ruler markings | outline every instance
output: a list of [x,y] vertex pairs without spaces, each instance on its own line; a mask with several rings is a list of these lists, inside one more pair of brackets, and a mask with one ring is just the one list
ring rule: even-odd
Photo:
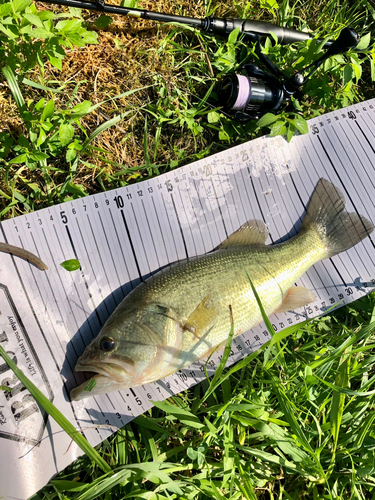
[[[220,170],[224,173],[219,176],[217,176],[218,180],[215,187],[214,176],[211,176],[211,180],[218,205],[223,221],[226,237],[229,236],[237,230],[240,224],[238,217],[237,208],[234,204],[232,192],[233,186],[228,175],[226,170],[227,162],[223,162],[219,168],[214,165],[214,171],[221,169]],[[234,217],[236,217],[238,221],[236,224],[234,221]],[[224,203],[220,204],[220,199],[222,199]],[[230,203],[230,198],[232,198],[232,203]],[[230,161],[229,157],[227,161]]]
[[265,190],[270,194],[266,194],[267,203],[270,205],[272,199],[272,205],[277,207],[277,210],[275,223],[279,236],[279,241],[285,241],[289,239],[290,226],[294,226],[295,221],[293,220],[289,210],[287,210],[285,197],[281,196],[280,189],[282,186],[280,182],[278,182],[278,177],[283,179],[285,174],[282,167],[279,173],[276,166],[281,164],[279,163],[276,154],[279,148],[279,138],[274,138],[274,143],[272,148],[266,148],[265,154],[266,160],[270,167],[267,171],[267,180],[268,186],[266,185]]
[[[349,290],[348,289],[348,278],[353,275],[353,271],[357,274],[357,270],[352,268],[352,266],[348,265],[350,262],[349,251],[346,255],[346,265],[344,262],[341,255],[337,255],[332,258],[331,261],[344,285],[345,289]],[[340,186],[341,183],[344,188],[342,178],[338,175],[334,160],[335,151],[325,141],[326,137],[325,131],[322,131],[322,135],[318,136],[318,140],[325,158],[327,158],[333,169],[337,177],[338,178],[333,179],[329,179],[334,183],[335,186]],[[350,196],[345,188],[340,191],[346,191],[347,196],[345,198],[350,200]]]
[[[347,184],[343,179],[346,173],[345,169],[340,161],[338,166],[336,162],[338,153],[336,150],[335,146],[325,133],[321,139],[319,136],[319,141],[328,160],[333,168],[342,189],[346,194],[345,198],[353,205],[352,194],[347,188]],[[347,264],[344,264],[343,256],[336,256],[340,258],[336,260],[341,263],[340,277],[341,277],[345,283],[346,281],[341,273],[344,268],[346,276],[352,276],[355,272],[358,276],[358,268],[356,267],[351,259],[351,254],[354,253],[357,255],[357,259],[359,258],[358,247],[356,246],[351,252],[347,252],[346,257]],[[356,192],[355,181],[355,170],[353,167],[353,175],[351,175],[353,188]],[[357,208],[355,206],[355,212],[359,217],[360,214]],[[364,206],[361,212],[368,213]],[[340,176],[338,173],[338,167],[342,173]],[[347,154],[340,150],[340,154]],[[349,263],[353,264],[349,270]],[[350,161],[349,157],[347,161]],[[345,284],[346,288],[347,284]]]
[[206,253],[210,250],[209,245],[206,245],[204,237],[205,229],[202,230],[202,225],[199,217],[196,210],[194,202],[191,195],[191,187],[186,183],[186,190],[191,208],[193,212],[194,220],[195,218],[197,228],[195,230],[196,238],[197,253],[198,255]]
[[[284,145],[276,138],[262,138],[180,169],[161,178],[116,190],[115,195],[123,197],[124,207],[114,209],[116,201],[108,198],[106,193],[43,210],[19,218],[16,225],[4,222],[15,243],[15,227],[19,228],[24,246],[39,253],[45,237],[52,262],[70,248],[81,257],[87,283],[73,280],[58,269],[55,277],[48,282],[45,273],[41,274],[39,286],[38,273],[29,264],[10,257],[5,257],[18,271],[17,279],[21,284],[21,272],[26,295],[33,292],[32,297],[41,294],[44,282],[47,290],[39,304],[35,301],[35,316],[55,299],[61,304],[50,308],[40,321],[52,321],[56,327],[47,332],[52,343],[61,328],[67,328],[65,335],[78,337],[76,323],[86,319],[89,311],[80,298],[76,298],[76,305],[67,304],[67,291],[77,295],[84,289],[92,312],[103,294],[108,315],[117,302],[112,294],[119,282],[121,287],[132,288],[134,280],[142,279],[141,270],[148,267],[151,272],[161,265],[164,257],[168,262],[215,247],[241,224],[243,219],[262,218],[271,229],[273,239],[293,234],[300,224],[302,212],[319,177],[324,176],[339,184],[338,172],[344,170],[340,163],[341,149],[350,148],[345,164],[355,166],[358,174],[354,182],[349,179],[346,193],[358,211],[363,214],[359,190],[374,183],[363,181],[373,174],[374,135],[370,128],[374,124],[373,99],[369,112],[355,106],[348,108],[356,113],[356,119],[350,120],[345,113],[332,113],[309,121],[310,135],[295,137],[290,145]],[[161,399],[203,380],[202,363],[197,363],[157,383],[91,399],[91,410],[87,415],[91,423],[124,422],[151,407],[150,398]],[[322,298],[312,309],[325,302],[340,299],[340,293],[334,282],[354,280],[353,269],[370,282],[369,270],[373,267],[371,255],[373,247],[372,240],[354,249],[361,259],[352,255],[317,264],[303,279],[310,280],[314,288],[318,288]],[[259,325],[234,342],[230,362],[240,358],[268,338],[263,326]],[[273,316],[276,329],[302,320],[303,312]],[[97,443],[111,430],[87,430],[90,441]],[[48,219],[49,214],[55,218],[57,237],[48,238],[47,233],[52,226]],[[80,419],[86,411],[86,404],[74,403],[72,409]],[[285,176],[278,176],[278,164],[287,171],[294,161],[297,168]],[[208,368],[212,374],[221,354],[215,353]],[[375,220],[375,209],[372,202],[367,205],[368,219]],[[351,297],[344,297],[344,303],[363,294],[363,290],[354,290]],[[327,145],[323,130],[333,129]],[[261,195],[261,186],[272,189],[269,195]],[[297,150],[304,162],[297,166]],[[66,216],[68,224],[68,230],[61,231]],[[43,238],[39,217],[47,231]],[[73,209],[77,211],[75,224],[71,218]],[[80,330],[87,338],[90,327]],[[53,246],[59,238],[61,244],[58,250]],[[103,315],[96,315],[92,328]],[[27,306],[30,310],[34,300],[30,298]],[[74,382],[73,373],[68,375],[70,383]],[[327,165],[327,153],[332,163]],[[55,467],[61,468],[61,460]],[[84,212],[84,203],[89,211]]]
[[[99,250],[100,258],[102,266],[111,294],[115,307],[119,304],[123,297],[122,289],[123,281],[120,277],[121,272],[119,272],[117,262],[114,258],[113,252],[115,249],[112,244],[116,242],[115,236],[111,230],[110,216],[109,211],[109,201],[104,192],[102,196],[104,199],[96,201],[94,197],[90,202],[94,201],[94,207],[92,220],[90,220],[91,227],[94,229],[93,234],[95,241],[95,245]],[[102,208],[104,204],[104,209]]]
[[149,235],[150,235],[150,239],[152,243],[152,247],[154,251],[156,259],[156,262],[152,264],[152,271],[154,272],[155,269],[160,269],[161,265],[158,254],[157,248],[151,227],[149,217],[148,219],[147,214],[145,206],[143,199],[141,201],[143,212],[144,217],[146,221],[147,226]]
[[216,202],[217,208],[219,212],[221,220],[225,234],[225,238],[228,238],[229,234],[227,230],[221,207],[218,199],[215,187],[213,181],[212,177],[211,176],[210,180],[214,196],[214,198]]
[[147,222],[148,228],[152,242],[152,245],[155,253],[156,261],[153,267],[153,270],[159,269],[164,266],[168,264],[168,258],[164,239],[157,214],[153,207],[153,196],[150,192],[145,198],[141,200],[144,218],[148,213]]
[[[362,180],[364,176],[360,174],[365,173],[365,167],[363,163],[363,157],[359,156],[360,148],[359,143],[356,148],[353,146],[352,141],[345,130],[341,127],[342,137],[340,138],[335,129],[333,137],[336,136],[340,146],[339,154],[347,155],[347,161],[351,163],[352,167],[350,174],[347,171],[344,164],[340,160],[340,167],[345,173],[348,181],[351,180],[354,194],[357,200],[361,200],[361,205],[358,203],[353,207],[357,214],[366,216],[369,220],[371,218],[371,214],[368,208],[371,203],[374,212],[375,205],[370,195],[369,197],[366,190],[366,186]],[[369,253],[365,252],[366,259],[362,259],[357,245],[351,252],[348,252],[348,256],[352,263],[353,268],[358,272],[357,267],[353,260],[354,254],[356,254],[356,262],[361,261],[365,267],[367,273],[370,274],[369,267],[374,268],[374,262]],[[352,151],[352,155],[349,155],[343,143],[344,138],[346,140],[346,144],[350,144]],[[374,242],[369,234],[369,240],[374,250],[375,247]],[[360,192],[366,193],[366,202],[364,199]],[[353,161],[356,157],[357,159],[356,165],[354,165]],[[358,182],[353,182],[355,178]],[[360,246],[364,247],[363,242]],[[351,275],[353,275],[353,271],[351,271]],[[356,177],[353,176],[355,172]],[[370,262],[367,261],[368,257]]]
[[142,275],[139,265],[138,261],[134,247],[132,239],[130,235],[129,228],[125,217],[124,210],[121,209],[121,214],[122,218],[130,245],[132,253],[137,270],[139,277],[142,282],[144,281]]
[[143,276],[148,275],[152,273],[152,267],[150,264],[148,256],[149,252],[149,246],[144,242],[148,240],[148,236],[143,225],[141,226],[138,221],[138,218],[135,212],[133,202],[130,202],[132,216],[135,223],[134,232],[139,235],[139,241],[135,237],[133,240],[136,246],[135,252],[138,256],[141,250],[144,257],[143,264],[143,268],[141,271]]
[[208,252],[212,250],[212,242],[210,245],[211,236],[207,225],[207,221],[202,210],[200,209],[200,205],[197,203],[198,199],[196,190],[194,184],[185,179],[184,183],[186,194],[186,201],[189,205],[189,209],[191,212],[191,216],[194,223],[192,226],[192,234],[195,241],[196,255],[200,255]]
[[[24,283],[22,276],[18,268],[18,266],[14,261],[14,268],[23,290],[25,299],[45,344],[53,363],[61,383],[62,392],[63,390],[68,395],[68,386],[67,382],[63,377],[61,373],[60,363],[58,362],[54,351],[51,346],[46,334],[37,315],[28,290]],[[78,425],[81,430],[83,436],[86,436],[80,425],[73,404],[69,401],[68,406],[75,423]],[[3,224],[0,223],[0,227],[4,240],[7,241],[7,239]],[[35,339],[33,339],[32,350],[41,352],[41,346],[35,347]],[[12,221],[15,228],[18,228],[14,219]],[[39,287],[36,285],[39,293],[38,296],[41,297]],[[53,331],[55,332],[53,321],[51,321]],[[35,276],[33,273],[34,284],[36,284]],[[69,412],[66,409],[65,413],[68,417]],[[22,247],[22,239],[19,237],[21,245]],[[6,477],[1,482],[4,484]],[[57,389],[55,386],[54,390],[55,394]],[[43,362],[47,361],[44,357]],[[11,255],[12,260],[15,258]]]
[[[187,257],[192,257],[197,256],[197,249],[194,236],[192,231],[192,227],[196,222],[196,220],[193,221],[188,209],[190,207],[185,204],[184,200],[184,196],[182,196],[180,188],[180,182],[176,186],[176,200],[179,200],[179,206],[182,207],[180,217],[177,216],[179,221],[179,224],[181,228],[181,233],[183,236],[184,243]],[[175,200],[171,193],[171,197],[176,211]]]
[[[311,167],[315,174],[312,178],[315,185],[321,176],[333,182],[336,187],[338,183],[336,179],[336,183],[328,173],[326,168],[325,163],[322,157],[327,158],[327,154],[323,147],[321,140],[319,134],[313,143],[311,137],[308,137],[306,148],[307,152],[308,151],[311,162]],[[331,265],[335,271],[338,278],[346,288],[346,282],[339,271],[338,266],[341,260],[341,255],[336,256],[329,259]],[[313,153],[315,157],[315,161],[312,157]],[[335,284],[336,289],[338,290],[338,286]],[[333,278],[335,282],[337,281]]]
[[94,247],[96,250],[96,254],[99,259],[100,265],[100,269],[98,265],[97,279],[104,279],[98,276],[101,271],[105,277],[105,283],[109,286],[110,292],[110,297],[107,297],[106,300],[110,309],[113,311],[117,303],[113,295],[113,293],[110,280],[109,279],[107,271],[107,265],[106,267],[103,261],[102,246],[103,245],[99,245],[100,238],[96,236],[92,223],[91,218],[87,212],[86,214],[86,218],[89,225],[90,231],[91,236],[93,240]]
[[[151,196],[152,205],[151,210],[152,213],[155,214],[156,219],[157,223],[158,232],[159,232],[161,240],[161,244],[158,245],[158,248],[163,248],[165,255],[162,256],[163,260],[160,265],[165,265],[171,261],[171,259],[168,252],[168,248],[165,237],[165,229],[166,228],[162,227],[161,221],[158,210],[157,210],[155,205],[154,196]],[[163,220],[164,226],[165,224],[165,220]],[[165,256],[166,257],[166,261],[164,261]]]
[[150,216],[144,209],[144,199],[149,197],[147,189],[137,190],[137,197],[135,197],[131,203],[131,219],[135,221],[135,226],[140,234],[139,239],[133,238],[135,249],[139,259],[139,255],[143,255],[143,265],[147,271],[143,273],[145,278],[146,273],[148,275],[154,273],[160,266],[157,250],[156,246],[155,246],[149,218]]
[[[250,174],[250,178],[252,189],[252,193],[257,203],[257,207],[261,215],[260,220],[264,222],[266,222],[266,218],[264,216],[263,210],[259,201],[258,195],[256,190],[255,187],[253,178]],[[272,245],[274,242],[273,238],[270,231],[269,233],[269,237],[271,241]]]
[[183,230],[181,224],[180,218],[178,213],[177,210],[174,198],[172,193],[170,193],[170,198],[172,202],[173,207],[175,216],[178,224],[180,235],[181,237],[186,258],[189,258],[189,255],[185,238]]
[[184,225],[186,240],[188,248],[189,257],[194,257],[204,252],[204,250],[198,251],[201,246],[202,237],[198,221],[196,215],[195,210],[188,192],[188,185],[186,179],[182,178],[183,179],[175,178],[179,180],[177,187],[178,198],[180,201],[180,207],[182,207],[183,216],[182,219]]
[[[255,215],[253,203],[251,201],[251,195],[254,196],[253,191],[252,182],[250,181],[251,176],[248,164],[245,168],[240,169],[241,180],[239,178],[239,184],[242,184],[245,196],[244,204],[246,208],[245,210],[246,216],[246,222],[250,220],[258,220],[263,218]],[[241,198],[244,199],[244,197]]]
[[[117,268],[116,259],[114,258],[110,243],[108,237],[107,232],[103,223],[102,217],[100,212],[98,212],[98,216],[100,221],[100,223],[102,230],[111,259],[113,267],[115,277],[118,284],[120,287],[124,284],[120,278],[120,274]],[[113,294],[116,305],[118,305],[119,301],[117,299],[114,291]],[[106,261],[106,267],[111,267],[110,262]],[[113,241],[113,238],[111,238],[111,241]],[[109,227],[111,226],[106,226]],[[113,278],[112,281],[113,283]]]
[[[368,114],[360,125],[357,120],[356,122],[355,120],[355,124],[357,127],[361,132],[362,138],[366,141],[363,147],[366,147],[366,149],[370,148],[371,152],[375,154],[375,148],[372,141],[374,140],[375,136],[373,130],[374,125],[375,127],[375,120],[372,120],[370,116],[367,119]],[[365,129],[366,127],[366,133],[364,129]],[[371,122],[370,124],[367,122]]]
[[[315,172],[313,159],[311,155],[311,148],[307,148],[306,142],[297,145],[297,150],[299,154],[299,160],[303,167],[302,173],[297,167],[294,178],[297,196],[301,199],[301,202],[306,212],[308,202],[315,185],[320,177],[325,175],[320,175]],[[325,283],[324,287],[328,294],[331,295],[330,289],[334,287],[338,293],[338,289],[333,278],[332,273],[333,267],[330,259],[317,263],[313,268],[321,270],[324,278],[323,282]],[[309,277],[311,274],[311,269],[307,273]],[[308,178],[308,183],[304,180]]]
[[[235,168],[234,163],[230,162],[224,165],[224,171],[228,178],[228,182],[230,186],[228,194],[231,201],[230,205],[228,202],[229,216],[232,222],[232,230],[235,231],[244,223],[247,221],[246,215],[245,213],[241,195],[240,195],[238,183],[238,179],[240,176],[239,167],[238,163]],[[237,221],[234,223],[232,216],[232,213],[235,213]],[[239,156],[238,154],[233,160],[237,163]]]
[[205,212],[210,220],[210,227],[214,228],[216,234],[212,234],[213,248],[216,248],[221,242],[225,240],[226,234],[218,211],[219,217],[215,217],[215,211],[217,208],[213,202],[215,199],[213,195],[212,187],[210,178],[202,177],[204,178],[198,179],[199,185],[197,190],[202,201],[204,201],[205,206],[204,207]]
[[[360,139],[368,140],[360,124],[356,121],[355,123],[361,133],[360,137],[357,133],[357,131],[352,129],[353,133],[356,137],[357,142],[359,147],[360,147],[367,159],[366,166],[364,170],[366,174],[367,181],[371,183],[374,190],[375,188],[375,184],[374,184],[372,175],[370,175],[374,173],[375,165],[374,167],[375,153],[375,149],[369,142],[365,143]],[[371,148],[369,152],[368,148],[367,145]]]
[[[87,310],[83,303],[83,299],[87,294],[87,289],[84,285],[85,281],[85,273],[80,269],[80,273],[82,280],[82,286],[79,286],[80,292],[78,290],[75,273],[64,273],[65,280],[63,282],[62,277],[61,269],[58,274],[61,286],[64,286],[67,301],[70,311],[75,319],[83,344],[86,345],[84,340],[86,337],[86,330],[93,340],[98,331],[98,323],[93,328],[89,319],[91,312]],[[55,225],[53,225],[55,236],[60,248],[62,254],[64,254],[63,246]],[[70,244],[74,247],[69,229],[67,226],[65,226]],[[72,287],[75,291],[73,296],[78,298],[79,304],[74,300],[68,298],[72,291]],[[77,253],[74,249],[74,253],[77,257]],[[83,348],[80,345],[79,351]],[[63,258],[66,259],[66,254]],[[70,291],[68,287],[70,284]],[[46,245],[47,244],[47,237],[46,240]],[[75,307],[73,308],[72,303]],[[69,309],[68,311],[67,310],[69,316]]]
[[238,218],[238,225],[241,226],[249,220],[251,219],[250,214],[247,214],[245,206],[244,196],[242,195],[246,194],[245,189],[241,193],[240,184],[242,180],[242,169],[238,168],[235,172],[235,167],[232,163],[230,166],[232,172],[231,174],[233,177],[233,189],[232,193],[234,205],[241,209],[242,214]]
[[[204,223],[203,227],[205,228],[205,233],[208,233],[210,240],[211,244],[209,246],[209,250],[212,250],[215,246],[213,237],[212,232],[212,223],[209,222],[208,219],[207,213],[203,206],[202,201],[202,197],[199,196],[199,193],[196,185],[196,181],[194,177],[192,180],[192,184],[194,188],[196,194],[196,198],[198,201],[200,210],[202,215],[203,215]],[[202,235],[202,238],[205,242],[205,239]],[[215,227],[216,229],[216,224]]]
[[[70,302],[60,273],[55,263],[56,275],[55,273],[55,278],[57,282],[56,287],[52,285],[49,274],[46,272],[46,279],[49,285],[49,292],[53,298],[52,303],[54,303],[59,313],[59,319],[64,326],[68,337],[69,337],[69,331],[74,331],[80,334],[74,337],[79,340],[78,350],[82,350],[84,348],[85,344],[80,331],[80,324],[75,315]],[[45,244],[48,249],[50,257],[49,261],[53,262],[53,252],[48,238],[45,238]],[[76,343],[68,342],[67,348],[73,349],[75,360],[79,357],[76,348]],[[73,321],[66,322],[67,316]],[[59,300],[59,296],[64,299],[63,303]],[[69,313],[66,315],[62,311]],[[57,287],[58,283],[60,287]]]
[[[93,275],[93,281],[97,283],[95,268],[93,265],[92,260],[90,256],[90,252],[88,250],[85,239],[82,234],[81,226],[77,217],[76,219],[77,229],[80,235],[84,250],[86,258],[88,259],[89,267],[89,272],[91,271]],[[95,313],[98,323],[101,327],[104,322],[100,316],[98,308],[98,304],[96,302],[92,292],[92,287],[85,278],[85,286],[87,290],[88,295],[90,299],[92,308]],[[109,312],[106,304],[104,301],[104,306],[106,310],[108,318]],[[100,290],[101,299],[104,300],[104,298],[102,294]]]
[[175,250],[175,257],[172,257],[171,262],[177,261],[179,257],[179,251],[177,247],[176,240],[173,236],[173,231],[171,221],[167,207],[166,201],[164,196],[162,192],[161,195],[161,199],[163,204],[164,212],[167,223],[167,227],[168,229],[166,233],[168,237],[172,239],[172,244],[170,248]]
[[[322,158],[323,154],[328,160],[332,167],[334,167],[321,140],[320,136],[317,136],[317,140],[316,145],[319,147],[314,147],[315,152],[319,158],[319,162],[313,164],[313,168],[317,173],[319,177],[323,176],[332,182],[336,187],[338,183],[338,179],[334,180],[333,181],[332,176],[328,175],[327,169]],[[336,272],[338,278],[345,287],[347,287],[347,284],[341,273],[338,268],[338,265],[341,260],[341,255],[337,255],[329,258],[332,266]],[[340,284],[335,287],[339,289]],[[322,175],[321,170],[323,170]]]

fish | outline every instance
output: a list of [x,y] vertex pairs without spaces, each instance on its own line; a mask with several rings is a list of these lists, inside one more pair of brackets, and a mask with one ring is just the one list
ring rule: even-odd
[[375,227],[365,217],[347,211],[345,199],[341,191],[326,179],[320,178],[312,194],[299,233],[286,241],[271,246],[265,243],[269,234],[266,224],[259,220],[248,221],[210,253],[175,263],[155,274],[140,284],[125,297],[105,323],[98,335],[87,347],[75,366],[76,372],[91,372],[92,378],[70,391],[71,400],[78,401],[88,397],[134,387],[157,381],[207,356],[219,347],[225,345],[233,324],[233,337],[248,331],[262,321],[261,312],[251,287],[250,278],[267,315],[294,310],[312,302],[317,298],[311,290],[294,284],[312,265],[349,249],[367,237]]
[[37,256],[31,252],[21,247],[16,246],[12,245],[2,242],[0,242],[0,252],[8,253],[23,258],[36,266],[41,270],[48,270],[48,266]]

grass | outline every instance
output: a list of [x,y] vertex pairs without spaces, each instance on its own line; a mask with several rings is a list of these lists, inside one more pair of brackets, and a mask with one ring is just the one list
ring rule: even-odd
[[[335,499],[375,499],[375,463],[374,346],[375,295],[372,294],[330,315],[307,324],[284,338],[275,336],[274,343],[228,370],[220,371],[212,382],[207,381],[162,403],[124,427],[97,447],[97,452],[112,470],[103,474],[103,462],[84,455],[53,480],[34,497],[45,500],[132,499],[260,499],[264,500]],[[245,126],[230,121],[207,104],[205,97],[217,75],[235,67],[234,49],[252,52],[237,41],[231,45],[185,28],[158,25],[147,21],[117,18],[103,31],[94,24],[98,16],[85,12],[83,17],[89,28],[98,31],[99,44],[68,49],[60,71],[47,63],[43,74],[36,67],[26,75],[44,89],[18,82],[18,104],[32,110],[43,95],[54,102],[54,108],[65,118],[69,110],[86,101],[103,104],[71,123],[77,140],[84,147],[78,154],[79,161],[67,160],[66,149],[33,167],[12,161],[16,154],[9,151],[0,158],[0,218],[11,217],[60,202],[146,179],[209,154],[263,134],[268,130],[252,122]],[[351,24],[363,35],[373,31],[374,7],[366,1],[330,1],[284,2],[279,10],[271,0],[254,3],[238,2],[195,3],[181,2],[175,5],[142,2],[141,6],[164,12],[203,17],[214,10],[217,16],[239,16],[285,23],[289,26],[314,29],[321,35],[336,34],[344,25]],[[305,119],[373,95],[373,68],[368,59],[373,53],[361,58],[362,80],[359,86],[352,66],[353,84],[347,80],[349,59],[338,60],[330,70],[337,78],[330,78],[326,67],[312,82],[300,104],[300,115]],[[21,146],[19,138],[29,133],[5,80],[0,85],[1,147],[11,140]],[[265,50],[278,64],[287,67],[301,55],[307,56],[304,46],[286,48],[266,46]]]
[[113,469],[114,476],[103,475],[101,469],[86,457],[79,459],[51,482],[36,498],[47,499],[69,498],[83,500],[98,498],[124,499],[129,498],[162,499],[303,499],[373,499],[375,492],[375,438],[373,424],[375,417],[374,328],[375,294],[370,295],[332,314],[304,325],[285,339],[275,342],[260,354],[254,355],[221,374],[218,380],[199,384],[190,390],[159,403],[151,410],[123,428],[100,445],[97,450]]
[[[217,107],[212,88],[217,79],[238,67],[240,61],[249,58],[256,63],[253,47],[238,40],[227,41],[184,27],[175,27],[144,20],[115,16],[112,23],[102,30],[98,14],[90,12],[75,13],[79,22],[97,35],[97,43],[81,46],[65,46],[66,55],[61,61],[61,71],[48,62],[41,67],[35,66],[19,78],[12,94],[5,78],[0,86],[0,218],[7,218],[65,201],[146,179],[268,132],[269,128],[253,121],[245,125],[228,118]],[[159,11],[201,18],[212,13],[217,16],[242,16],[269,21],[300,29],[314,30],[320,36],[336,37],[343,27],[350,23],[363,36],[373,30],[374,7],[367,1],[284,1],[279,7],[274,0],[205,3],[197,2],[192,5],[186,1],[173,5],[157,2],[150,4],[143,0],[137,6]],[[321,113],[372,97],[375,74],[374,50],[371,45],[362,50],[360,57],[353,52],[346,58],[340,55],[326,63],[306,86],[306,92],[297,104],[299,119],[307,119]],[[282,69],[289,73],[308,63],[315,55],[314,45],[304,43],[286,47],[265,45],[264,52]],[[272,133],[294,132],[293,115],[283,112],[271,127]],[[63,8],[37,2],[38,9],[62,16]],[[49,114],[45,111],[46,103],[52,101]],[[4,56],[0,52],[0,66],[4,65]],[[21,61],[16,73],[21,74],[23,66]],[[357,80],[362,72],[361,85]],[[20,105],[26,108],[20,112]]]

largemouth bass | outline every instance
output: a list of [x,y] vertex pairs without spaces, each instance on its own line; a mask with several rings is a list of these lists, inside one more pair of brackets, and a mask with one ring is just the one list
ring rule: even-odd
[[100,332],[78,360],[75,370],[95,373],[90,391],[87,382],[71,390],[71,399],[76,400],[99,394],[133,387],[156,381],[206,356],[227,340],[233,320],[235,337],[261,322],[262,317],[248,278],[252,280],[267,315],[292,310],[314,301],[316,296],[304,287],[294,286],[296,280],[318,261],[331,257],[352,247],[369,235],[374,229],[372,223],[363,217],[346,211],[344,197],[336,187],[325,179],[320,179],[312,195],[299,233],[289,240],[272,246],[264,245],[269,233],[263,221],[248,221],[211,253],[177,263],[159,272],[134,289],[119,305],[107,321]]

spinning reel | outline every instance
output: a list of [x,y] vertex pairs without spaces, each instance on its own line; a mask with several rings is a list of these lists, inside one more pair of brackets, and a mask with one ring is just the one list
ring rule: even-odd
[[306,82],[323,62],[331,56],[345,52],[357,45],[359,41],[359,35],[351,28],[344,28],[337,39],[329,46],[326,52],[318,59],[287,79],[275,65],[261,52],[259,37],[245,32],[245,36],[256,39],[257,53],[260,60],[268,67],[269,73],[252,64],[244,64],[239,69],[239,73],[228,74],[218,85],[217,90],[219,102],[223,105],[226,112],[238,120],[244,122],[254,119],[258,119],[267,112],[276,112],[284,103],[289,103],[295,92],[299,91]]

